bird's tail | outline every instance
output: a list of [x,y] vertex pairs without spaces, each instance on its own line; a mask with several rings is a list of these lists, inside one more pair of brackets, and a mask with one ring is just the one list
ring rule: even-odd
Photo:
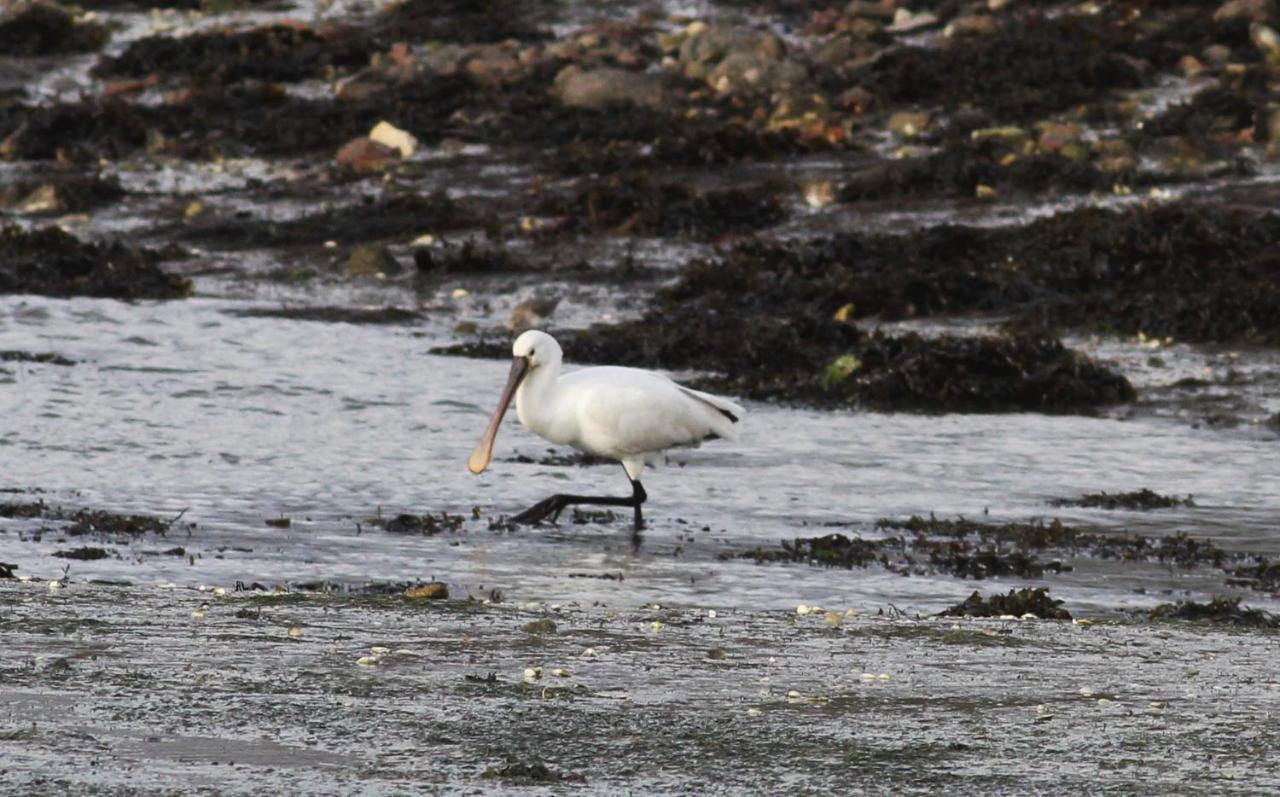
[[719,422],[714,424],[717,436],[727,439],[736,439],[736,430],[735,426],[746,414],[745,409],[736,403],[722,397],[680,386],[681,391],[708,406],[717,413],[717,418]]

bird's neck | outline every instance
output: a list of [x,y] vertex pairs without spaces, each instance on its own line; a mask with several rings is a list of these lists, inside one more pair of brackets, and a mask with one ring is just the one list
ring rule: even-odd
[[523,382],[517,392],[516,400],[517,412],[520,422],[527,428],[545,438],[555,419],[556,389],[560,368],[558,363],[551,363],[533,370]]

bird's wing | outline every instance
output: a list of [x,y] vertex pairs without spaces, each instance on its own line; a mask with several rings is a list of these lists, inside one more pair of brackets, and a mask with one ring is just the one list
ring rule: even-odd
[[637,369],[619,368],[594,368],[581,371],[573,390],[581,421],[581,440],[590,448],[613,451],[619,454],[637,454],[697,443],[717,432],[716,418],[720,418],[717,409],[686,394],[682,388],[665,376]]

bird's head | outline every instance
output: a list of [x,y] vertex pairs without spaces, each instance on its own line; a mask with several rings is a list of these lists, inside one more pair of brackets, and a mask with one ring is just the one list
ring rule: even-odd
[[561,363],[562,350],[553,337],[544,332],[531,330],[520,335],[513,344],[513,360],[507,382],[500,396],[498,405],[482,438],[471,455],[468,466],[472,473],[481,474],[490,464],[497,433],[506,411],[522,382],[536,369]]
[[562,350],[558,343],[550,334],[537,330],[529,330],[520,335],[514,342],[512,347],[513,357],[517,360],[526,360],[529,369],[561,362],[563,355]]

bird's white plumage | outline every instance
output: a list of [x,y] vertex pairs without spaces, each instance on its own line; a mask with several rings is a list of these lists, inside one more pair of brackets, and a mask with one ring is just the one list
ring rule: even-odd
[[519,337],[512,349],[516,357],[529,357],[530,369],[515,395],[519,420],[530,430],[552,442],[573,447],[594,455],[621,461],[631,479],[637,480],[645,464],[660,462],[662,452],[673,447],[696,446],[709,437],[736,438],[735,421],[746,413],[741,407],[725,399],[680,386],[666,376],[641,369],[607,366],[586,368],[560,375],[562,352],[554,339],[545,333],[530,330]]

